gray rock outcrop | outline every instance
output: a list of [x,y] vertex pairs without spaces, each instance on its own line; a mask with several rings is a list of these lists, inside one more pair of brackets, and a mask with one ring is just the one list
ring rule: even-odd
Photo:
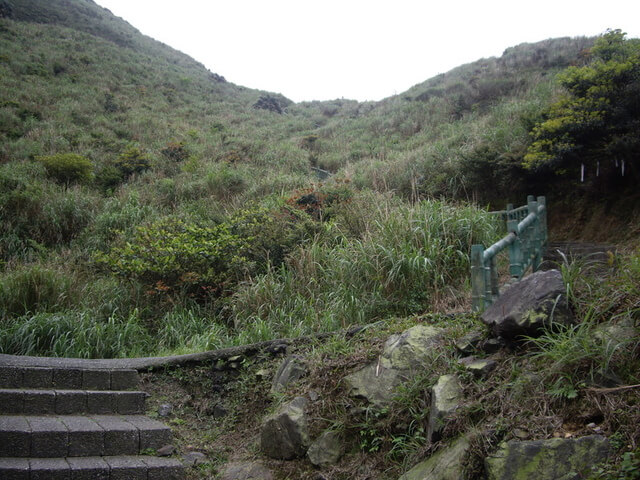
[[450,446],[437,452],[401,476],[398,480],[464,480],[463,462],[469,450],[470,445],[467,438],[463,435]]
[[270,458],[288,460],[304,456],[310,443],[307,424],[307,419],[304,410],[307,400],[303,397],[297,397],[291,401],[282,405],[278,411],[263,422],[261,433],[261,451]]
[[457,409],[462,401],[462,388],[456,375],[442,375],[432,388],[431,399],[431,406],[428,426],[427,437],[432,442],[436,441],[440,439],[440,434],[448,417]]
[[524,441],[512,441],[502,444],[497,453],[485,460],[489,480],[516,480],[532,478],[539,480],[570,480],[587,477],[591,467],[605,460],[609,452],[609,443],[605,437],[598,435],[593,435],[576,439],[567,439],[555,438],[546,440]]
[[532,336],[539,334],[544,327],[549,327],[552,323],[567,325],[573,323],[573,316],[567,300],[565,286],[559,271],[553,270],[536,272],[509,287],[498,299],[483,312],[482,321],[490,327],[495,335],[510,339],[525,335]]
[[430,349],[442,339],[443,330],[427,325],[417,325],[398,335],[391,336],[385,344],[383,352],[377,361],[347,376],[344,380],[351,395],[363,398],[373,405],[382,406],[390,402],[397,386],[428,361]]
[[328,430],[322,433],[311,445],[308,450],[307,455],[312,464],[319,467],[327,467],[336,464],[340,459],[344,452],[344,445],[341,435],[335,431]]

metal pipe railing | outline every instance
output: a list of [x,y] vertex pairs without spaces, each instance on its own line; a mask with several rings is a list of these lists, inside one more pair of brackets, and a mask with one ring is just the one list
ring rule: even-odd
[[515,209],[510,203],[505,211],[491,212],[501,216],[506,222],[508,234],[485,250],[482,244],[472,245],[471,259],[472,307],[474,311],[481,311],[490,305],[499,296],[499,282],[496,257],[500,253],[508,248],[509,252],[509,268],[512,279],[519,280],[531,266],[534,272],[539,268],[546,248],[548,235],[547,228],[547,216],[546,199],[542,196],[538,197],[528,196],[527,205]]

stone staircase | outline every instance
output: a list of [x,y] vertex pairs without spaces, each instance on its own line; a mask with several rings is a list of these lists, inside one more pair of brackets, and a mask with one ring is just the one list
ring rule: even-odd
[[174,459],[156,457],[148,454],[171,442],[171,430],[161,423],[144,416],[146,392],[136,391],[138,375],[136,370],[124,368],[111,369],[67,367],[66,366],[0,366],[0,479],[5,480],[86,480],[178,480],[184,477],[182,464]]

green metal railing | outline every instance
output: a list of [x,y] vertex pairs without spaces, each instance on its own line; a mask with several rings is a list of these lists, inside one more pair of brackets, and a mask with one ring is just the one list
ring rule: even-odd
[[531,266],[534,272],[539,268],[547,245],[547,213],[545,197],[538,197],[528,196],[527,205],[515,209],[510,203],[504,211],[492,212],[506,221],[507,235],[487,249],[481,244],[472,245],[471,259],[472,307],[474,311],[482,311],[491,304],[499,296],[499,284],[496,257],[499,253],[508,248],[510,261],[510,274],[512,279],[519,280]]

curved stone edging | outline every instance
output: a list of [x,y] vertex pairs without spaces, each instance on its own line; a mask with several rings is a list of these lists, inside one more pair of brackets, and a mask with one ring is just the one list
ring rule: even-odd
[[0,366],[65,368],[88,369],[125,369],[148,370],[160,367],[174,366],[220,360],[240,355],[251,355],[264,351],[272,353],[276,353],[290,345],[295,344],[306,343],[312,340],[321,339],[338,334],[343,334],[347,336],[352,336],[366,327],[357,326],[346,330],[294,338],[285,338],[197,353],[159,357],[119,358],[113,359],[94,359],[51,357],[40,357],[0,354]]

